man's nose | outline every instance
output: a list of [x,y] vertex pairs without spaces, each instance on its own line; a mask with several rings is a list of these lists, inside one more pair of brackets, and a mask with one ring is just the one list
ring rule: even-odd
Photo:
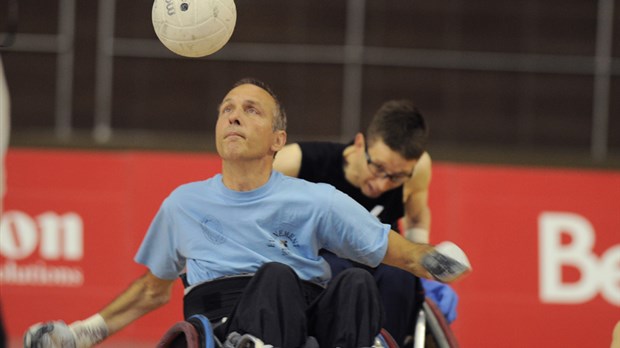
[[387,177],[375,177],[376,188],[379,189],[384,192],[385,191],[387,191],[391,186],[391,180]]
[[232,110],[228,115],[229,123],[239,125],[240,123],[240,114],[238,110]]

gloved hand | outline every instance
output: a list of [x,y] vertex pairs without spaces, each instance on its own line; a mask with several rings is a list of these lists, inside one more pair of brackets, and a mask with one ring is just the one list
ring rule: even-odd
[[76,348],[76,336],[66,323],[62,321],[51,321],[53,322],[38,323],[30,327],[24,335],[24,348]]
[[54,321],[35,324],[28,329],[24,336],[24,348],[88,348],[100,342],[107,337],[109,333],[108,328],[103,318],[98,313],[85,320],[77,321],[68,326],[64,321]]
[[428,279],[420,278],[426,293],[426,296],[435,302],[443,314],[447,322],[452,323],[457,317],[456,308],[458,301],[458,296],[450,286],[444,283]]

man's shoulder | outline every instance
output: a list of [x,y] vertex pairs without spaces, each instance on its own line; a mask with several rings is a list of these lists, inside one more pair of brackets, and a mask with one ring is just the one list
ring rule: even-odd
[[284,176],[283,182],[286,187],[284,190],[288,196],[295,196],[295,199],[320,202],[331,197],[336,189],[333,185],[321,182],[314,182],[299,178]]
[[303,190],[307,190],[311,192],[316,192],[317,190],[322,192],[334,190],[336,188],[332,185],[327,183],[319,182],[314,182],[301,178],[287,176],[283,174],[283,180],[286,185],[290,185]]
[[414,169],[414,175],[413,177],[414,181],[423,180],[421,181],[426,181],[431,174],[432,161],[429,153],[425,151],[418,161]]
[[176,200],[180,199],[182,200],[187,198],[187,196],[199,194],[202,190],[208,190],[210,183],[212,183],[213,178],[209,178],[204,180],[194,181],[181,184],[172,190],[168,196],[166,200]]

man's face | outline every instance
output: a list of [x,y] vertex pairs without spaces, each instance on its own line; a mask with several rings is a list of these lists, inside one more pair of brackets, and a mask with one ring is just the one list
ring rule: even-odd
[[284,131],[273,131],[273,123],[276,107],[275,101],[268,92],[257,86],[250,84],[245,84],[234,88],[225,96],[219,108],[219,113],[216,125],[216,143],[217,151],[224,160],[247,159],[257,159],[272,155],[279,148],[274,148],[276,133]]
[[366,151],[358,155],[358,164],[357,168],[359,172],[360,185],[359,186],[363,194],[371,198],[375,198],[390,190],[403,185],[406,181],[410,180],[414,168],[417,160],[407,160],[398,153],[390,149],[382,140],[378,139],[366,148]]

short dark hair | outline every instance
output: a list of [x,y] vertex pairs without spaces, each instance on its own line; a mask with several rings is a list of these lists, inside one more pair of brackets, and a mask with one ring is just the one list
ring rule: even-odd
[[426,150],[429,131],[424,118],[420,112],[410,100],[391,100],[384,103],[376,112],[367,130],[366,135],[367,141],[371,146],[376,140],[381,140],[392,150],[398,153],[406,159],[419,159]]
[[273,91],[270,86],[262,81],[255,78],[247,77],[239,80],[233,85],[233,88],[246,84],[251,84],[256,86],[264,90],[274,99],[276,106],[275,114],[274,117],[273,130],[286,130],[287,126],[287,117],[284,109],[277,96]]

